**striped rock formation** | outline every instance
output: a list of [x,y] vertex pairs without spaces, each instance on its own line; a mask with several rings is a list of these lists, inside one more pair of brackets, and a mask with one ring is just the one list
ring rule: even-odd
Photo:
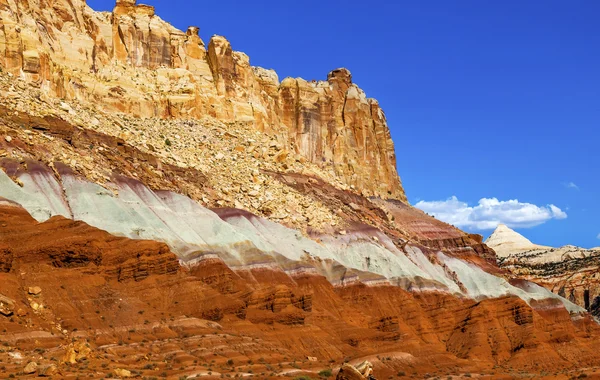
[[265,378],[339,372],[334,363],[372,363],[374,377],[479,374],[490,376],[516,371],[531,377],[561,371],[575,376],[599,367],[600,329],[583,307],[497,265],[496,254],[476,235],[466,233],[408,206],[395,167],[393,147],[382,110],[352,82],[347,69],[333,70],[322,83],[288,78],[280,82],[274,72],[250,66],[247,55],[233,51],[225,38],[213,37],[206,47],[194,26],[181,33],[155,15],[152,7],[120,0],[112,13],[93,12],[82,0],[0,0],[0,332],[0,359],[7,374],[49,375],[49,369],[66,377],[130,374],[143,377],[258,376]]

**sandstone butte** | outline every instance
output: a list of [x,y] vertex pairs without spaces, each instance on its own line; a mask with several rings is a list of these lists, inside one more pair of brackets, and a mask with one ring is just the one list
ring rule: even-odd
[[251,66],[247,55],[234,51],[226,39],[215,35],[206,46],[192,26],[184,34],[156,16],[152,7],[119,0],[113,12],[95,12],[81,0],[0,0],[0,368],[4,377],[120,378],[329,377],[349,378],[565,378],[594,375],[600,364],[600,330],[579,288],[555,289],[547,280],[497,263],[496,253],[478,235],[468,234],[410,207],[396,171],[394,149],[382,109],[353,83],[348,69],[333,69],[326,81],[280,80],[273,71]]

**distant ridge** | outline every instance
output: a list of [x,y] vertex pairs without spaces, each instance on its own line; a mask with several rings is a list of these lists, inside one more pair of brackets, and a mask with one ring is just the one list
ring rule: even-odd
[[497,256],[501,257],[505,257],[511,254],[528,250],[537,249],[546,249],[551,247],[542,246],[535,244],[525,237],[504,224],[499,224],[495,230],[488,238],[485,242],[488,246],[496,251]]

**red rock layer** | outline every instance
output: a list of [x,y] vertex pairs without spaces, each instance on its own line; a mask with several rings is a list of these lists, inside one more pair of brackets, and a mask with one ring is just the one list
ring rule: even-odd
[[499,262],[500,267],[519,277],[536,283],[586,309],[592,313],[596,318],[600,318],[600,274],[598,270],[600,263],[600,253],[592,252],[586,257],[565,257],[562,261],[541,263],[528,262],[527,257],[519,258],[502,258]]
[[90,267],[94,271],[100,270],[108,278],[114,278],[120,281],[133,280],[140,281],[154,274],[175,274],[179,268],[178,258],[169,250],[166,244],[152,241],[137,241],[113,236],[104,231],[92,227],[82,222],[56,216],[43,223],[38,223],[21,207],[5,207],[0,217],[0,240],[5,248],[2,257],[4,272],[17,271],[20,265],[45,266],[57,268],[78,268],[85,270]]
[[[0,257],[5,269],[0,274],[3,296],[13,300],[13,315],[0,317],[0,341],[5,342],[5,351],[0,354],[9,373],[18,373],[26,363],[17,364],[8,354],[17,350],[28,360],[34,358],[42,364],[57,363],[62,374],[84,375],[100,372],[103,376],[124,367],[143,376],[185,376],[201,370],[230,374],[255,373],[267,378],[283,373],[312,374],[346,360],[358,361],[368,359],[374,363],[376,377],[384,378],[401,373],[417,376],[474,373],[494,375],[516,371],[532,374],[550,373],[598,365],[598,326],[586,317],[573,322],[566,310],[557,304],[539,304],[532,308],[518,298],[508,297],[477,302],[435,292],[413,294],[392,286],[367,286],[357,283],[351,286],[335,288],[323,277],[307,274],[291,277],[280,271],[265,269],[233,271],[218,260],[204,260],[190,271],[178,268],[175,257],[163,244],[115,237],[81,223],[57,218],[39,224],[20,208],[3,201],[0,207]],[[75,365],[61,364],[50,357],[71,357],[76,348],[86,360],[74,359]],[[73,340],[82,341],[89,351],[68,344]]]

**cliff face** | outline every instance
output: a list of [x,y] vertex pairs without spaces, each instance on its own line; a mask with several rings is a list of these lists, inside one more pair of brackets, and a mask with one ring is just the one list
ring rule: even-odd
[[324,170],[360,192],[370,195],[406,200],[396,169],[394,147],[383,111],[375,100],[367,98],[364,92],[353,82],[349,70],[339,69],[330,72],[325,82],[286,78],[280,83],[275,71],[251,66],[247,55],[234,51],[225,37],[213,36],[207,46],[199,36],[197,27],[189,27],[185,33],[176,29],[156,16],[152,6],[138,5],[132,0],[119,0],[112,13],[93,12],[83,0],[33,1],[1,0],[0,5],[0,64],[3,69],[37,83],[51,97],[90,102],[107,111],[127,113],[137,117],[186,118],[213,117],[225,122],[248,123],[259,131],[275,136],[286,150],[320,166]]

